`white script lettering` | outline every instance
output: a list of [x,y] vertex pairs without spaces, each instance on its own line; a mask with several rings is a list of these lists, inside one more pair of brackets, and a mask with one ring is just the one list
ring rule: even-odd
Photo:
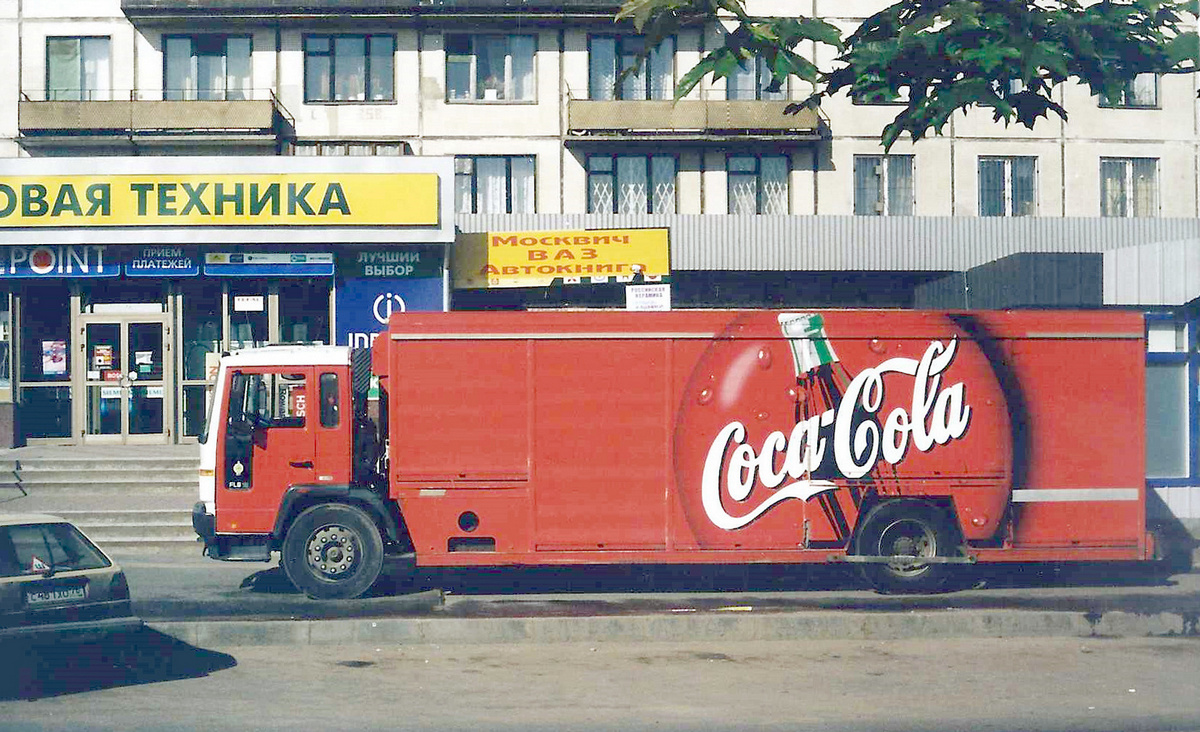
[[[832,481],[805,479],[821,466],[827,447],[819,427],[833,423],[832,449],[838,472],[851,481],[865,476],[881,459],[892,466],[901,463],[910,445],[922,453],[964,436],[969,425],[971,409],[965,400],[965,386],[961,381],[942,390],[942,375],[953,362],[959,342],[955,338],[947,345],[934,340],[921,359],[893,358],[859,373],[850,383],[838,406],[797,423],[788,437],[777,431],[767,436],[760,451],[745,443],[746,429],[742,422],[733,421],[719,431],[707,453],[702,479],[702,505],[712,524],[729,531],[748,525],[779,502],[791,498],[804,500],[837,487]],[[915,377],[910,409],[896,407],[883,419],[855,419],[863,414],[877,415],[884,404],[884,376],[893,373]],[[756,482],[776,492],[744,516],[729,515],[722,503],[723,494],[738,504],[747,500]],[[776,472],[776,456],[783,454],[783,468]],[[794,482],[782,486],[788,477]]]

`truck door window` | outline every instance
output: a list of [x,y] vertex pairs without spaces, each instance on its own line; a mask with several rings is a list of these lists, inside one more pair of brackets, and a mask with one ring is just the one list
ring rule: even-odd
[[319,378],[320,404],[320,422],[322,427],[329,428],[337,427],[340,421],[340,409],[338,387],[338,378],[336,373],[322,373]]
[[266,414],[263,415],[271,427],[303,427],[305,423],[307,396],[304,374],[263,374],[266,399],[259,409],[265,408]]
[[305,426],[306,402],[306,387],[304,374],[269,373],[263,374],[248,374],[239,372],[234,374],[231,382],[228,421],[231,426],[248,424],[251,428],[301,427]]

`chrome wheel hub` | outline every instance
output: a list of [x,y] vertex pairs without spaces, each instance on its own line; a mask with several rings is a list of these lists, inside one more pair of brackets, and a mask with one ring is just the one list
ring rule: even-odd
[[[937,540],[932,530],[922,522],[909,520],[899,520],[887,526],[880,535],[879,544],[879,555],[884,556],[909,557],[933,557],[937,555]],[[900,562],[887,565],[895,572],[912,575],[926,571],[929,565],[924,563]]]
[[316,573],[330,579],[337,579],[354,568],[359,556],[357,538],[353,532],[344,527],[336,525],[328,525],[319,528],[310,536],[306,546],[306,555],[309,566]]

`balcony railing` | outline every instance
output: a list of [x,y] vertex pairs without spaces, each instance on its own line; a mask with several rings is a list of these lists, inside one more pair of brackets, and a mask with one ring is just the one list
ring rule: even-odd
[[600,100],[569,98],[568,103],[568,129],[571,136],[599,138],[613,137],[625,139],[631,136],[646,138],[718,137],[723,139],[750,136],[786,136],[793,139],[814,139],[821,136],[825,124],[817,109],[800,109],[797,100],[783,99],[726,99],[724,92],[707,92],[698,99]]
[[22,92],[18,105],[18,126],[22,135],[182,134],[186,133],[237,134],[289,138],[294,136],[294,119],[270,89],[220,92],[125,91],[93,90],[60,90],[47,92]]

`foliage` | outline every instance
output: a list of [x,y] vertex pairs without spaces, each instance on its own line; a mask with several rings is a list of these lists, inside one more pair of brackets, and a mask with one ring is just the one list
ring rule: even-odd
[[[899,101],[902,107],[880,137],[887,148],[906,133],[916,140],[942,129],[956,111],[976,107],[992,109],[994,120],[1031,126],[1050,111],[1066,120],[1067,112],[1053,97],[1054,86],[1072,80],[1087,85],[1094,94],[1113,99],[1139,73],[1185,73],[1197,70],[1197,36],[1193,29],[1197,3],[1159,0],[1105,0],[1085,4],[1076,0],[901,0],[870,17],[844,38],[836,25],[811,17],[761,17],[747,14],[744,0],[626,0],[617,19],[630,19],[647,38],[647,48],[686,27],[701,27],[719,20],[725,42],[708,53],[677,83],[676,98],[686,95],[707,73],[717,78],[730,76],[742,62],[760,56],[771,70],[775,89],[791,75],[812,84],[813,94],[788,110],[818,105],[822,98],[841,92],[866,101]],[[832,47],[837,55],[827,70],[810,61],[819,44]]]

